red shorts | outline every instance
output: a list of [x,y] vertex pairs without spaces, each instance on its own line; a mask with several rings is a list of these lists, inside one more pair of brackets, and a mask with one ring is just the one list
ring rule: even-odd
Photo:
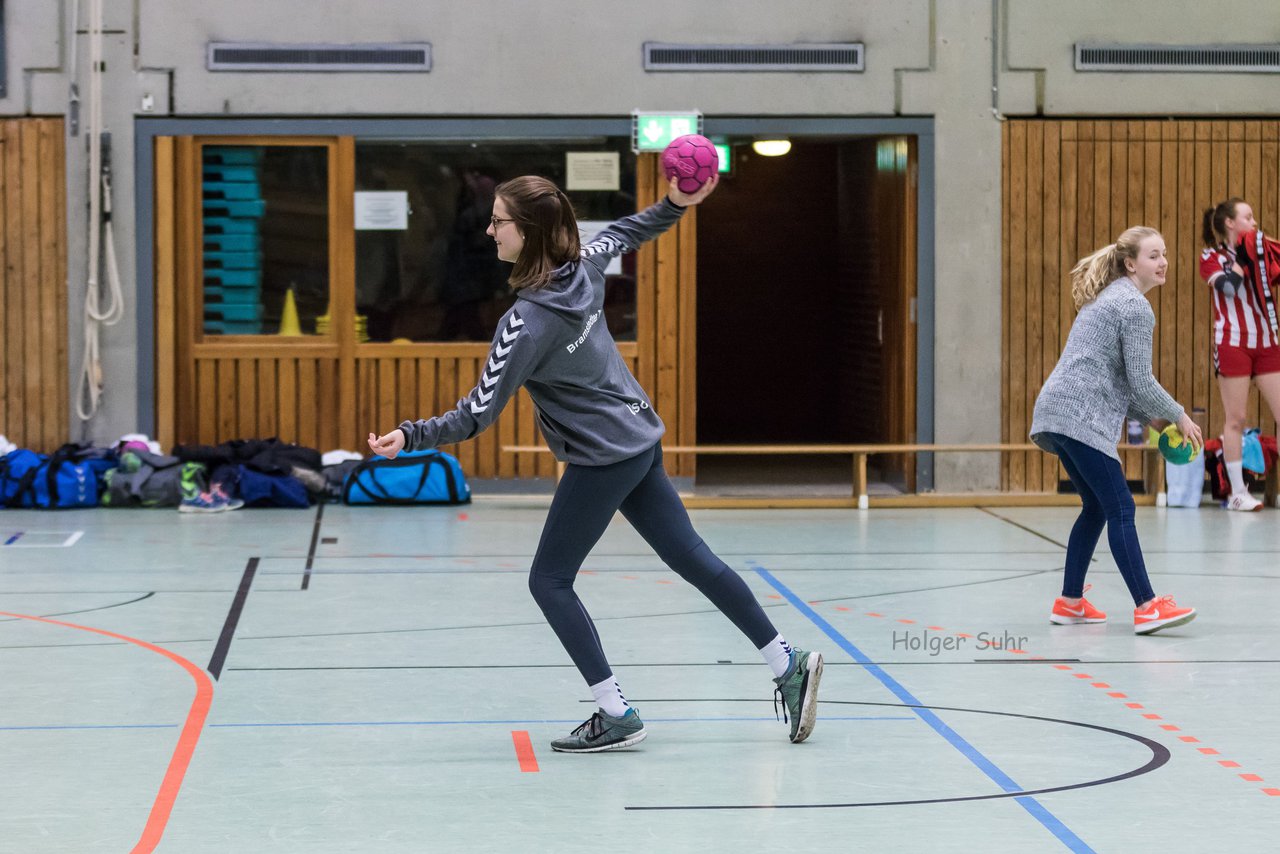
[[1215,368],[1218,375],[1225,377],[1249,377],[1280,372],[1280,345],[1263,348],[1249,348],[1233,346],[1228,344],[1218,344],[1215,349]]

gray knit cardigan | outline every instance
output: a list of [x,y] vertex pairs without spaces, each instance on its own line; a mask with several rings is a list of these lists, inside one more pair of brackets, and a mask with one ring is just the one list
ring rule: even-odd
[[1051,432],[1067,436],[1119,460],[1116,447],[1122,435],[1126,418],[1135,418],[1145,423],[1158,418],[1177,423],[1185,412],[1152,375],[1151,359],[1155,318],[1150,304],[1129,278],[1120,278],[1111,283],[1091,302],[1082,307],[1072,325],[1064,352],[1037,397],[1030,432],[1032,441],[1049,451],[1054,450],[1042,435]]

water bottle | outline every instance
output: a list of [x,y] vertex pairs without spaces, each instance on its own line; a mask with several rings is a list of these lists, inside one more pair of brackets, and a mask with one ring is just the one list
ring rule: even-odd
[[1142,423],[1136,419],[1128,419],[1127,424],[1127,440],[1130,445],[1142,445],[1144,442],[1144,431]]

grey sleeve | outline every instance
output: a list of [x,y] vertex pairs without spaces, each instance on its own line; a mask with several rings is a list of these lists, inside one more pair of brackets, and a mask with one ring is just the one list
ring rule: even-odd
[[662,234],[678,221],[687,209],[676,205],[665,197],[661,201],[638,213],[618,220],[590,239],[581,249],[582,257],[603,271],[613,257],[633,251],[643,243]]
[[495,422],[508,401],[518,390],[536,367],[538,360],[538,349],[536,341],[514,309],[496,334],[478,384],[468,395],[460,399],[452,411],[430,419],[403,422],[399,427],[406,437],[405,450],[412,451],[426,450],[470,439],[482,432]]
[[1123,361],[1132,396],[1129,407],[1129,413],[1136,413],[1144,423],[1159,417],[1175,423],[1184,415],[1184,408],[1172,398],[1152,374],[1151,356],[1153,343],[1154,315],[1144,298],[1141,305],[1128,312],[1121,322],[1120,331]]

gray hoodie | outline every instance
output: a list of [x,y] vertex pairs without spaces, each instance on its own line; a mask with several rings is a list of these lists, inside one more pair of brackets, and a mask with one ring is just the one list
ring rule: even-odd
[[1046,433],[1065,435],[1118,460],[1116,446],[1121,437],[1126,416],[1145,423],[1160,418],[1177,424],[1185,410],[1169,395],[1152,374],[1151,356],[1155,318],[1151,305],[1129,278],[1123,277],[1108,284],[1094,300],[1082,306],[1073,323],[1063,353],[1036,399],[1030,433],[1034,443],[1051,452],[1053,447],[1042,435]]
[[521,288],[513,306],[500,320],[479,384],[449,412],[431,419],[402,422],[406,451],[424,450],[473,438],[494,423],[510,398],[522,385],[530,393],[543,436],[558,461],[598,467],[633,457],[656,443],[666,430],[642,387],[628,370],[604,321],[604,270],[613,257],[631,251],[675,225],[685,210],[665,199],[646,210],[613,223],[583,246],[580,258],[555,269],[551,282],[540,288]]

